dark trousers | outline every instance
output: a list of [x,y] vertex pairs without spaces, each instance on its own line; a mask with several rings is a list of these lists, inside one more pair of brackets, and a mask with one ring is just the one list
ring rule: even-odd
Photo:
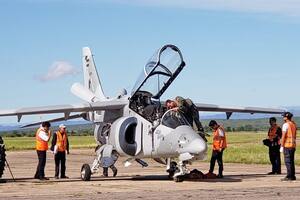
[[281,173],[281,168],[280,151],[280,147],[279,145],[277,146],[269,147],[269,155],[270,161],[272,165],[272,172],[275,173]]
[[37,150],[38,162],[38,163],[35,175],[34,177],[37,178],[41,178],[45,177],[45,173],[44,171],[46,163],[46,151],[41,151]]
[[223,154],[223,148],[222,151],[213,150],[212,153],[211,159],[210,162],[210,168],[209,172],[212,173],[213,173],[216,159],[219,166],[219,175],[223,175],[223,162],[222,158]]
[[66,160],[66,153],[64,152],[59,152],[59,151],[55,154],[54,159],[55,157],[55,176],[57,176],[58,178],[59,174],[59,166],[61,166],[61,177],[65,177],[66,165],[65,166]]
[[[108,167],[103,167],[103,174],[104,176],[108,176]],[[117,170],[117,169],[114,165],[111,165],[110,167],[114,174]]]
[[294,158],[295,152],[295,148],[284,148],[284,157],[285,163],[287,170],[287,176],[285,177],[292,179],[296,178],[295,175],[295,167]]

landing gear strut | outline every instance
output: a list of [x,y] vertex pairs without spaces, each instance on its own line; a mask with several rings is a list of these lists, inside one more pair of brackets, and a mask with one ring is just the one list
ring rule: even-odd
[[178,169],[174,175],[173,178],[175,182],[182,182],[184,180],[184,176],[189,173],[189,172],[186,166],[187,162],[188,161],[179,161]]
[[178,165],[175,161],[171,161],[171,160],[169,157],[167,160],[167,170],[166,170],[169,174],[169,179],[173,179],[176,182],[181,182],[185,179],[184,178],[189,172],[186,166],[186,163],[187,165],[188,161],[179,161]]

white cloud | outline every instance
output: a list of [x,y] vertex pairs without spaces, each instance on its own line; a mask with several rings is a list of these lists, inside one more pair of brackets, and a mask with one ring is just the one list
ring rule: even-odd
[[42,75],[37,77],[37,79],[43,82],[47,81],[54,80],[70,75],[74,75],[80,72],[73,66],[73,65],[68,62],[64,61],[55,61],[50,67],[47,73],[47,74]]
[[108,0],[118,3],[125,3],[129,4],[146,6],[169,7],[174,7],[195,9],[210,10],[228,11],[258,13],[267,13],[283,15],[294,16],[300,16],[300,0]]

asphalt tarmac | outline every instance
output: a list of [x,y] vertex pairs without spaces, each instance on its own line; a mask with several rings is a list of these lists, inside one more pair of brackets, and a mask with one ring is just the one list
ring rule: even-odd
[[[124,159],[120,158],[117,163],[118,173],[117,177],[111,177],[105,178],[101,176],[102,172],[93,175],[91,181],[85,182],[80,179],[80,170],[83,163],[92,163],[94,154],[93,150],[83,149],[85,150],[73,150],[67,158],[67,175],[70,179],[54,179],[54,163],[53,154],[47,153],[46,175],[51,180],[43,181],[33,179],[37,163],[37,156],[35,151],[27,151],[7,152],[7,158],[14,176],[15,182],[12,178],[7,167],[2,180],[8,181],[5,183],[0,183],[0,199],[108,199],[141,199],[145,200],[152,199],[241,199],[245,200],[250,199],[300,199],[300,177],[297,173],[299,180],[291,182],[281,182],[280,179],[284,177],[286,172],[284,164],[282,167],[283,175],[267,175],[271,168],[271,165],[251,165],[224,163],[224,179],[216,179],[189,180],[179,183],[169,180],[164,166],[151,160],[146,160],[150,167],[143,168],[137,163],[133,163],[130,167],[125,168],[123,163]],[[197,169],[206,173],[210,164],[203,162],[196,162],[188,169]],[[296,172],[300,172],[300,168],[296,166]],[[109,171],[110,176],[113,173]]]

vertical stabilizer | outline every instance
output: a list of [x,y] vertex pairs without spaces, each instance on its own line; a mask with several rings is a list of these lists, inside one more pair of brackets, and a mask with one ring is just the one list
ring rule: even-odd
[[83,63],[84,83],[84,87],[91,91],[93,93],[101,100],[105,100],[106,99],[106,95],[105,97],[101,84],[97,71],[93,57],[91,50],[87,47],[84,47],[82,51],[83,53]]

